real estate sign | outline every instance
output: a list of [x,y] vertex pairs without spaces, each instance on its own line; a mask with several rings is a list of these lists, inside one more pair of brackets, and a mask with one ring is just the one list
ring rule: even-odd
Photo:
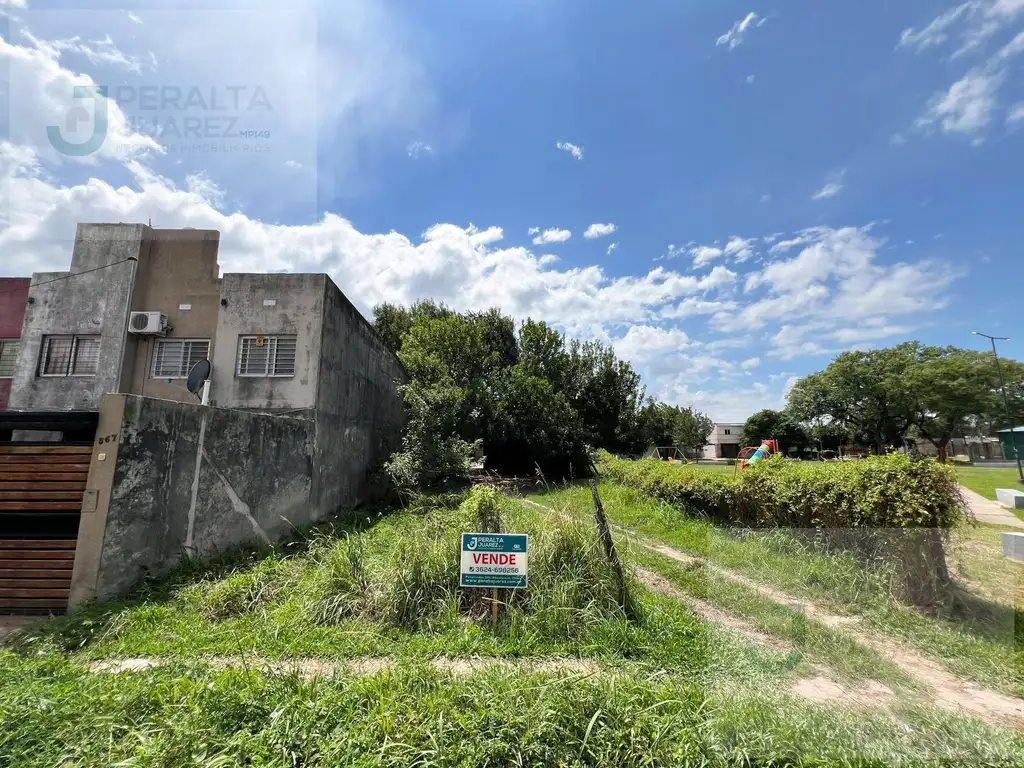
[[528,536],[523,534],[461,533],[460,587],[487,587],[520,589],[527,587],[528,543]]

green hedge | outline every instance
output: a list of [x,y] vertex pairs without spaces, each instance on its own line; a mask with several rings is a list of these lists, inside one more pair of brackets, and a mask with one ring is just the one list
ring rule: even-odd
[[948,582],[943,543],[951,528],[964,521],[966,508],[954,471],[933,461],[914,461],[902,453],[847,462],[792,462],[776,456],[731,476],[701,472],[695,468],[672,466],[655,460],[623,461],[602,452],[596,461],[602,475],[656,497],[689,514],[703,515],[728,525],[752,528],[783,527],[807,532],[831,546],[852,550],[892,571],[895,590],[906,599],[925,604],[940,600]]

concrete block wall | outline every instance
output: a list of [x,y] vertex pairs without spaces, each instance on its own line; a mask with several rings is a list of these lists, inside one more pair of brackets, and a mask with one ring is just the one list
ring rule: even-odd
[[[17,369],[12,382],[8,407],[12,410],[97,410],[103,393],[120,391],[125,357],[127,324],[136,270],[146,227],[142,225],[79,224],[69,272],[34,273],[26,307]],[[96,375],[90,376],[42,377],[37,375],[44,335],[87,335],[100,337],[99,361]],[[75,275],[74,279],[56,279],[70,274]]]
[[86,497],[93,508],[82,513],[70,603],[124,593],[145,576],[158,576],[176,566],[187,553],[200,558],[251,541],[273,542],[289,532],[324,517],[329,510],[319,507],[311,495],[314,472],[314,425],[312,421],[117,394],[103,396],[98,434]]
[[316,404],[316,469],[314,495],[318,504],[328,509],[341,510],[350,509],[366,501],[372,490],[367,482],[368,474],[399,446],[405,409],[397,386],[408,379],[403,367],[369,323],[329,278],[325,278],[320,366]]
[[[211,403],[235,408],[256,409],[270,412],[313,408],[316,404],[317,380],[320,370],[324,286],[328,279],[324,274],[229,274],[224,275],[221,281],[221,298],[212,363],[211,386]],[[296,335],[295,375],[291,377],[238,377],[236,373],[239,335]]]

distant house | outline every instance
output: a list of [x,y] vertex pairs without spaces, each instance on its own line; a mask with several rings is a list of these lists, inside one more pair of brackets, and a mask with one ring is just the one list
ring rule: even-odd
[[[947,453],[951,456],[969,456],[972,461],[998,460],[1004,458],[1001,443],[997,438],[989,437],[970,436],[965,438],[956,437],[951,439],[947,447]],[[934,457],[938,456],[938,449],[929,441],[918,437],[916,444],[919,454],[923,456]]]
[[708,443],[704,448],[703,457],[708,459],[719,458],[733,459],[737,457],[743,441],[743,423],[716,423],[709,436]]
[[1024,426],[1018,426],[1011,429],[1000,430],[998,434],[1003,450],[1003,458],[1007,460],[1015,460],[1016,456],[1014,450],[1014,444],[1020,456],[1024,459]]

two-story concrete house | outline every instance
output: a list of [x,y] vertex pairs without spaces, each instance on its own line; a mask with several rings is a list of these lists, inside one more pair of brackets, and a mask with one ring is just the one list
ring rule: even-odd
[[703,457],[708,459],[719,458],[731,459],[736,458],[742,446],[743,438],[743,423],[716,423],[708,439],[708,443],[705,447]]
[[[38,273],[0,293],[0,372],[9,374],[8,410],[0,410],[0,483],[7,489],[0,510],[0,544],[53,549],[55,562],[69,554],[74,558],[74,587],[37,591],[30,577],[0,588],[0,609],[50,610],[75,600],[119,592],[143,574],[170,568],[185,553],[200,555],[255,538],[267,539],[360,503],[371,493],[370,474],[398,444],[404,412],[398,386],[406,377],[403,367],[371,326],[326,274],[218,274],[219,233],[211,230],[163,230],[136,224],[80,224],[67,272]],[[212,363],[204,404],[186,385],[190,370],[202,359]]]

